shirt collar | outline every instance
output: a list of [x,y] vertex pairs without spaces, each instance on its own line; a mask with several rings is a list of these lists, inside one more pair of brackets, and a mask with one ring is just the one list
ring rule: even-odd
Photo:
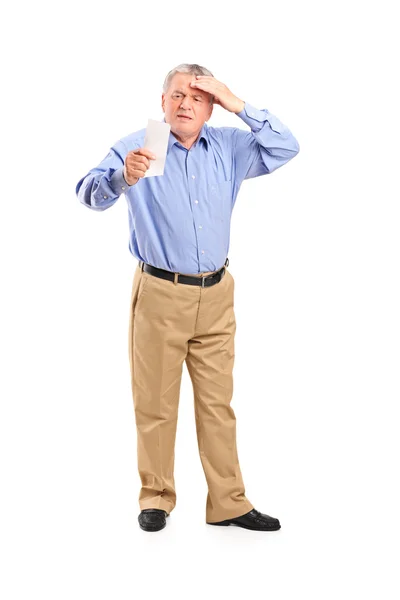
[[[209,143],[207,130],[208,128],[207,123],[204,123],[204,124],[195,143],[195,144],[199,143],[201,139],[204,139],[203,143],[207,151],[208,151],[208,145]],[[180,143],[179,141],[171,131],[170,131],[168,143],[167,152],[168,153],[171,147],[176,143]],[[164,117],[161,122],[166,122]]]

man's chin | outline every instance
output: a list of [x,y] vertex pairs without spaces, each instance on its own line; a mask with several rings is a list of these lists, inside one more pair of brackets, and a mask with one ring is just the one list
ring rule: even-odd
[[175,119],[173,124],[176,129],[180,129],[186,131],[195,129],[194,122],[194,120],[189,120],[186,122],[185,120],[176,118],[178,119]]

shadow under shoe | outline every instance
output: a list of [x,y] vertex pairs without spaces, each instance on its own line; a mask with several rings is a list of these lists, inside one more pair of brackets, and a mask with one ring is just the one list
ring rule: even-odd
[[245,514],[237,517],[218,522],[207,522],[207,524],[221,526],[228,526],[232,524],[243,528],[264,531],[272,531],[279,530],[281,527],[280,523],[278,519],[262,513],[255,509],[253,509]]
[[166,517],[170,515],[165,511],[161,509],[152,508],[148,508],[141,511],[138,517],[139,524],[141,528],[146,531],[158,531],[162,529],[166,526]]

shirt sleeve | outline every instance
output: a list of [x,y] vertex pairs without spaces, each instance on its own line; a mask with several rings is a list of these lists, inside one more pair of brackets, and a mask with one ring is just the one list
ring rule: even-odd
[[270,173],[282,166],[299,153],[300,145],[287,126],[283,124],[280,120],[266,109],[258,109],[246,102],[243,110],[236,114],[251,128],[251,132],[247,132],[238,128],[234,129],[233,137],[234,159],[237,180],[241,181]]
[[126,182],[123,175],[124,167],[124,162],[127,152],[126,145],[121,141],[117,141],[110,149],[107,155],[96,167],[92,169],[83,177],[79,181],[76,186],[76,194],[80,202],[93,210],[102,211],[112,206],[118,199],[121,194],[131,187]]

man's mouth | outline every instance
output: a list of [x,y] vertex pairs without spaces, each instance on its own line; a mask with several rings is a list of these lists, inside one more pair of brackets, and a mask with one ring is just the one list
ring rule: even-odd
[[178,118],[186,119],[188,120],[192,120],[191,118],[185,115],[178,115]]

